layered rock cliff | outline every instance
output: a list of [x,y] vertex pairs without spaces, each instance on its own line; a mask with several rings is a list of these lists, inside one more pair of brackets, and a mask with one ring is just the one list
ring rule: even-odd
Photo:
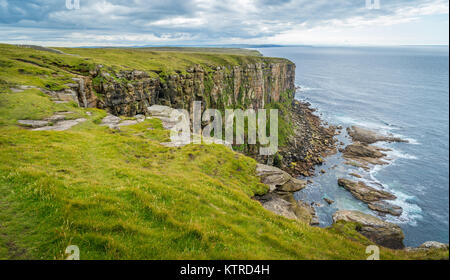
[[235,148],[261,162],[277,166],[293,175],[302,175],[309,176],[316,165],[322,163],[322,159],[333,146],[334,128],[326,128],[322,126],[320,120],[307,105],[294,101],[295,87],[295,64],[288,60],[282,59],[261,58],[258,62],[235,65],[205,66],[196,65],[183,70],[167,72],[161,71],[146,72],[141,70],[115,71],[110,67],[98,65],[86,75],[73,79],[78,83],[72,84],[68,94],[72,96],[71,90],[77,93],[77,103],[83,107],[95,107],[106,110],[115,115],[134,116],[138,114],[148,114],[147,108],[152,105],[166,105],[173,108],[186,109],[190,111],[193,101],[202,101],[203,110],[210,108],[222,109],[227,108],[253,109],[272,108],[279,108],[279,152],[275,157],[259,156],[257,145],[244,145]]
[[147,107],[154,104],[167,105],[176,108],[189,109],[193,101],[202,101],[205,108],[226,108],[259,109],[264,108],[267,103],[280,101],[283,96],[293,100],[295,88],[295,64],[287,61],[275,63],[259,63],[236,66],[215,66],[206,68],[199,66],[192,67],[177,73],[167,74],[162,72],[158,73],[159,77],[151,77],[147,72],[135,70],[115,72],[102,66],[97,66],[95,70],[90,72],[90,76],[77,79],[78,103],[84,107],[95,107],[106,109],[115,115],[133,116],[137,114],[145,114]]

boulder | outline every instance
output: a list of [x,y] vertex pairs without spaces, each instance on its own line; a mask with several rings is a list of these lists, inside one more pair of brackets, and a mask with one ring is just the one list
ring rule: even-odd
[[112,114],[108,114],[105,118],[102,119],[102,121],[101,125],[107,126],[112,129],[112,128],[116,128],[121,121],[121,118],[113,115]]
[[147,110],[150,115],[154,117],[163,117],[170,118],[170,116],[173,110],[171,107],[160,105],[153,105],[149,107],[148,106]]
[[137,122],[141,122],[145,121],[146,117],[144,115],[140,114],[139,114],[135,116],[135,118]]
[[382,213],[391,214],[389,215],[397,216],[401,216],[403,209],[399,206],[397,206],[385,201],[377,201],[373,202],[368,203],[368,207],[372,210]]
[[392,200],[396,199],[396,196],[388,192],[376,189],[372,187],[368,186],[362,182],[357,182],[346,179],[339,178],[338,181],[338,185],[346,189],[351,192],[354,197],[362,201],[367,203],[372,202],[383,200]]
[[399,226],[382,220],[374,216],[357,211],[345,210],[341,210],[336,212],[333,216],[333,222],[336,223],[341,221],[348,222],[352,222],[357,224],[356,230],[361,234],[378,245],[393,249],[403,249],[404,247],[403,241],[404,237],[404,233]]
[[170,107],[161,105],[153,105],[147,108],[147,112],[153,117],[161,120],[164,128],[167,129],[171,129],[177,125],[181,120],[182,122],[182,113]]
[[330,205],[334,203],[334,200],[329,199],[325,197],[324,199],[323,197],[324,201],[325,201]]
[[269,194],[258,199],[261,203],[264,208],[278,215],[285,217],[289,219],[297,219],[297,217],[295,213],[292,208],[292,203],[289,202],[285,200],[278,196],[272,195]]

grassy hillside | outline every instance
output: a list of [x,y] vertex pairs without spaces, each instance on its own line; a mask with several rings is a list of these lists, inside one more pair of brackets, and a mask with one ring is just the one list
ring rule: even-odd
[[[74,104],[56,104],[38,89],[29,89],[19,92],[10,90],[10,86],[27,85],[56,88],[63,87],[73,71],[83,71],[94,61],[101,60],[120,67],[129,67],[126,60],[114,61],[115,57],[137,57],[129,63],[140,63],[138,57],[152,58],[152,53],[117,50],[63,49],[65,53],[91,54],[98,52],[104,54],[93,59],[82,56],[70,56],[0,45],[0,156],[0,259],[64,259],[64,249],[69,245],[79,245],[82,259],[366,259],[365,248],[371,242],[355,232],[350,224],[340,224],[331,229],[317,228],[278,216],[262,208],[258,202],[251,199],[252,195],[264,193],[267,189],[255,175],[256,161],[218,145],[191,145],[181,148],[168,148],[159,144],[169,139],[159,120],[150,120],[117,131],[98,125],[107,112],[101,110],[77,108]],[[18,119],[42,119],[60,111],[71,111],[67,118],[85,117],[87,121],[66,131],[32,131],[16,125]],[[448,258],[448,251],[440,251],[411,253],[382,249],[381,259]],[[188,55],[184,53],[176,53],[174,60],[186,56],[193,60],[209,58],[211,54]],[[32,62],[22,62],[18,58]]]
[[220,65],[236,65],[248,63],[287,61],[284,59],[263,57],[256,51],[229,49],[219,49],[209,48],[204,52],[200,52],[199,48],[135,48],[131,49],[111,48],[98,49],[88,48],[57,48],[67,54],[61,54],[48,51],[38,50],[28,47],[19,47],[0,43],[0,87],[6,89],[5,83],[16,84],[24,83],[53,90],[58,90],[65,87],[63,84],[73,82],[69,79],[75,74],[88,75],[89,71],[94,68],[96,64],[102,64],[114,70],[132,70],[137,69],[148,72],[152,77],[159,77],[161,72],[169,74],[176,72],[184,72],[188,68],[198,64],[206,69]]

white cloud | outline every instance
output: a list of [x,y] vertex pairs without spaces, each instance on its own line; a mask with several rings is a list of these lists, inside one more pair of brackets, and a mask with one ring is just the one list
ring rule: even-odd
[[[364,0],[281,0],[277,1],[263,0],[103,0],[81,0],[81,10],[69,10],[65,8],[64,0],[37,0],[26,2],[19,0],[0,0],[0,27],[6,27],[18,30],[21,36],[28,36],[32,40],[42,40],[43,36],[50,42],[94,44],[104,42],[122,44],[173,42],[184,43],[206,42],[211,44],[235,42],[304,44],[354,42],[372,42],[376,40],[363,33],[375,30],[384,30],[385,38],[379,37],[376,42],[398,43],[403,34],[394,34],[394,30],[399,28],[410,29],[425,18],[446,15],[448,20],[449,1],[437,0],[381,0],[381,10],[366,10]],[[0,39],[6,42],[14,40],[13,33],[0,33]],[[421,37],[429,38],[429,34],[419,32],[416,36],[416,42],[422,42]],[[447,28],[441,27],[442,32],[435,36],[434,42]],[[408,34],[408,42],[413,42]]]

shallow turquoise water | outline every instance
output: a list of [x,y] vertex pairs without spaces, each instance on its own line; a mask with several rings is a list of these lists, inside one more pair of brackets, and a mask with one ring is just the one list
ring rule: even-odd
[[[405,245],[416,246],[429,239],[449,243],[449,58],[449,47],[397,47],[393,48],[345,47],[283,47],[258,49],[266,56],[285,57],[296,63],[296,84],[302,88],[297,92],[296,98],[310,102],[322,118],[332,124],[345,126],[358,125],[383,133],[390,133],[410,140],[410,144],[400,143],[379,143],[377,145],[393,149],[389,154],[391,160],[388,166],[376,167],[369,172],[357,170],[365,182],[373,186],[386,189],[396,194],[398,199],[393,203],[403,207],[404,214],[397,218],[388,215],[385,219],[400,225],[406,234]],[[338,209],[356,209],[374,214],[365,204],[355,199],[346,191],[337,185],[337,178],[346,177],[354,168],[342,164],[342,157],[338,154],[328,158],[324,166],[325,174],[318,173],[313,179],[314,183],[298,193],[296,197],[311,201],[321,201],[322,207],[316,207],[322,226],[331,224],[331,215]],[[337,202],[329,206],[321,199],[326,196]],[[345,132],[339,139],[348,143]]]

